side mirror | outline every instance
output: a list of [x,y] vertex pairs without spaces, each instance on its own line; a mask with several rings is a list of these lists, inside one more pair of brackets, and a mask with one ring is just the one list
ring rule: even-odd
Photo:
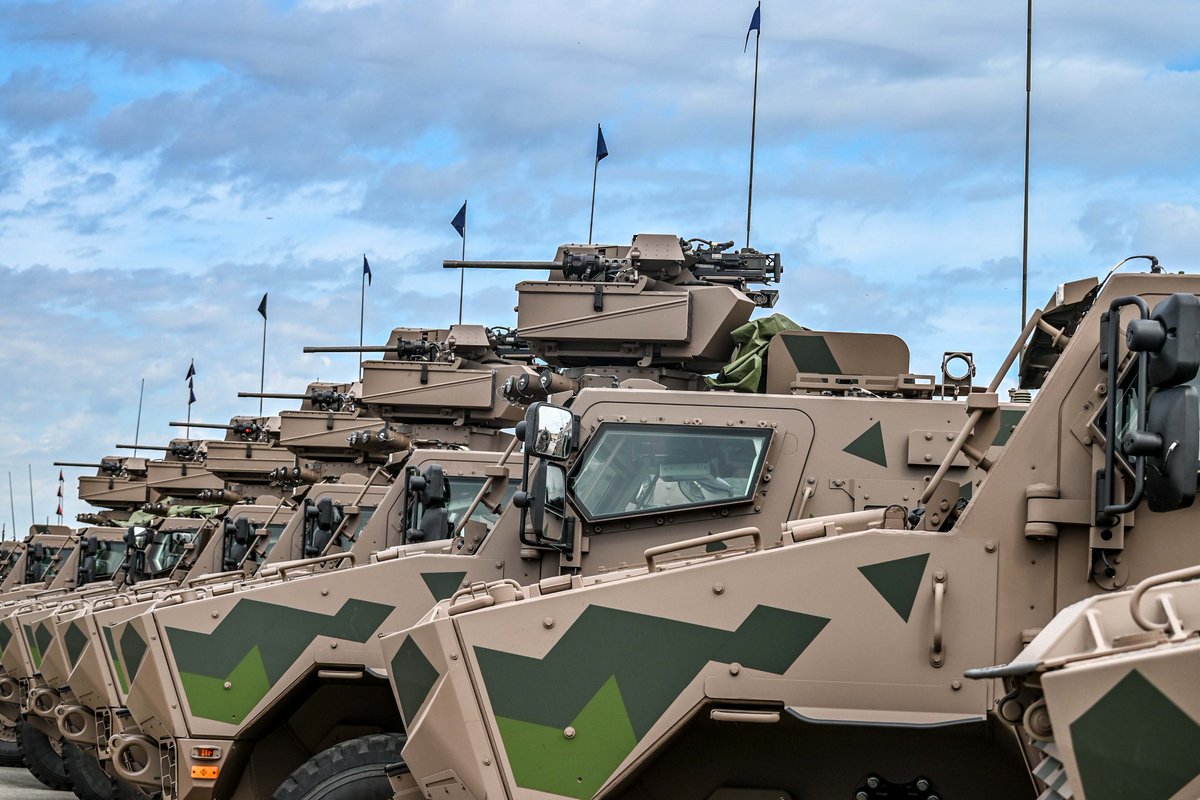
[[96,576],[97,554],[100,550],[99,541],[96,536],[90,536],[83,540],[81,548],[81,556],[77,572],[77,586],[83,586],[93,582]]
[[317,526],[323,530],[331,530],[334,524],[335,518],[334,501],[328,497],[322,497],[317,501],[316,508],[317,512],[316,517]]
[[1195,387],[1188,385],[1182,385],[1167,389],[1160,389],[1151,398],[1147,414],[1147,432],[1157,438],[1160,445],[1157,452],[1146,454],[1145,494],[1149,509],[1156,512],[1169,511],[1190,507],[1197,492],[1197,471],[1200,467],[1200,398]]
[[[1200,369],[1200,301],[1195,294],[1177,293],[1158,304],[1153,313],[1141,296],[1116,297],[1102,318],[1102,339],[1109,343],[1102,350],[1101,366],[1108,371],[1105,416],[1106,439],[1104,468],[1097,476],[1096,525],[1111,526],[1116,515],[1134,510],[1144,497],[1151,511],[1169,511],[1191,506],[1197,490],[1197,470],[1200,466],[1200,440],[1197,391],[1191,384]],[[1121,449],[1134,471],[1134,485],[1125,502],[1115,501],[1115,466],[1118,396],[1116,379],[1120,308],[1135,305],[1140,315],[1126,327],[1126,348],[1137,355],[1134,384],[1130,387],[1132,406],[1126,414],[1133,425],[1122,437]]]
[[451,523],[447,506],[450,500],[450,485],[443,466],[437,463],[431,463],[424,466],[419,474],[411,474],[408,479],[408,487],[415,505],[419,506],[419,522],[406,533],[406,541],[417,542],[445,539],[451,534]]
[[540,402],[530,405],[525,422],[524,438],[526,453],[548,460],[565,460],[572,454],[578,445],[579,433],[579,420],[569,409]]
[[332,539],[334,530],[338,522],[338,507],[330,497],[325,496],[318,499],[315,504],[308,500],[305,511],[306,521],[304,552],[304,557],[314,557],[322,554]]
[[243,547],[249,545],[253,538],[253,528],[249,520],[245,517],[239,517],[236,521],[235,525],[234,540],[237,544]]

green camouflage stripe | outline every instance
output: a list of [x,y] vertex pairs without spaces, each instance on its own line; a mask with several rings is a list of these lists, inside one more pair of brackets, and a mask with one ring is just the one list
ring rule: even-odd
[[139,670],[142,664],[147,648],[146,643],[131,622],[127,622],[119,638],[122,658],[128,670],[130,683],[135,682]]
[[1144,800],[1168,800],[1200,774],[1200,726],[1174,702],[1137,670],[1132,670],[1069,726],[1083,789],[1090,800],[1122,800],[1129,797]]
[[[168,627],[166,632],[192,713],[198,717],[239,723],[319,635],[362,643],[375,634],[394,607],[361,600],[348,599],[334,616],[253,600],[243,599],[234,607],[210,634]],[[226,682],[234,684],[229,690],[223,686]]]
[[88,644],[88,638],[78,622],[72,622],[68,627],[64,637],[64,644],[69,660],[71,669],[76,666]]
[[436,669],[411,637],[407,637],[391,661],[391,676],[399,701],[402,714],[406,724],[410,724],[424,703],[439,675]]
[[105,626],[103,630],[107,646],[120,688],[123,694],[128,694],[130,687],[123,667],[119,659],[118,651],[111,626]]
[[[781,675],[807,648],[829,621],[825,618],[759,605],[732,631],[593,605],[588,607],[541,660],[477,646],[475,652],[512,770],[519,786],[581,798],[590,797],[708,662],[733,663]],[[575,738],[559,743],[567,726],[576,728]],[[561,751],[561,758],[547,758],[548,753]]]

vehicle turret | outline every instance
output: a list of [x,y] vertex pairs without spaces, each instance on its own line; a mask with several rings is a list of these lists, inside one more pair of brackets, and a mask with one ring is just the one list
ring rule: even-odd
[[[746,249],[731,252],[732,242],[717,243],[662,234],[638,234],[629,245],[563,244],[549,262],[444,261],[445,269],[548,269],[549,279],[518,282],[517,335],[536,356],[552,366],[566,368],[565,377],[577,378],[587,373],[582,368],[605,365],[706,374],[723,367],[733,349],[732,331],[747,321],[755,307],[773,308],[779,294],[773,289],[751,289],[752,285],[779,282],[783,272],[779,254]],[[655,379],[653,372],[628,375]]]
[[108,510],[95,514],[79,515],[87,518],[78,520],[87,524],[93,524],[109,519],[118,519],[152,499],[152,493],[147,484],[147,459],[134,456],[108,456],[95,463],[71,462],[54,462],[55,466],[73,468],[96,469],[95,475],[81,475],[78,479],[78,498],[91,505]]

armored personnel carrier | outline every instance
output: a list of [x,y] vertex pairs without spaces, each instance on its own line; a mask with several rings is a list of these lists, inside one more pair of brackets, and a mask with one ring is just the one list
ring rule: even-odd
[[[141,641],[157,640],[135,654],[141,664],[127,707],[147,738],[136,762],[167,765],[162,770],[121,776],[170,797],[332,797],[336,787],[380,782],[402,739],[399,713],[381,702],[340,703],[353,686],[373,686],[389,666],[378,658],[373,637],[418,619],[435,601],[477,583],[549,581],[559,586],[640,560],[647,546],[721,548],[722,542],[693,541],[736,521],[773,528],[796,516],[872,509],[915,499],[953,442],[965,405],[941,397],[970,394],[971,386],[910,373],[907,347],[895,337],[797,331],[773,341],[760,384],[782,387],[783,396],[687,390],[730,359],[734,331],[773,296],[745,285],[778,271],[778,258],[755,253],[728,254],[728,284],[674,237],[673,264],[650,259],[653,282],[638,269],[643,253],[638,236],[611,269],[565,274],[575,255],[598,257],[607,247],[561,247],[550,280],[522,282],[517,334],[538,358],[510,381],[484,374],[472,379],[519,404],[550,396],[572,407],[539,406],[541,413],[579,421],[546,433],[566,455],[569,473],[593,475],[594,491],[583,501],[562,494],[558,466],[522,459],[523,488],[490,529],[460,517],[455,539],[407,544],[376,553],[368,564],[151,611],[129,622]],[[993,442],[976,441],[947,468],[965,488],[982,474],[970,458],[991,464]],[[406,396],[455,382],[434,359],[422,384],[422,360],[412,364]],[[689,310],[684,316],[659,315],[682,329],[626,337],[629,326],[675,306]],[[413,473],[407,488],[415,497],[437,482]],[[364,399],[396,396],[367,386],[373,362],[364,368]],[[575,339],[561,331],[590,322],[590,337]],[[548,305],[560,315],[558,326],[527,303]],[[944,513],[951,513],[966,489],[955,486]],[[1012,427],[1023,408],[1003,408],[1004,423]],[[352,611],[369,625],[338,624]],[[353,766],[355,778],[347,783],[337,765]],[[218,650],[227,655],[218,663],[200,656]],[[410,664],[390,666],[405,681]],[[998,416],[993,446],[1004,441]],[[719,325],[702,314],[715,307]],[[303,636],[278,633],[303,627]]]
[[996,714],[1015,729],[1035,759],[1031,761],[1044,800],[1113,800],[1124,797],[1189,798],[1200,795],[1200,716],[1195,679],[1200,662],[1200,582],[1200,564],[1142,579],[1133,589],[1088,598],[1062,610],[1010,664],[967,671],[968,678],[1002,679],[1007,690],[996,704]]
[[[132,602],[92,604],[75,614],[60,615],[56,624],[64,644],[72,627],[82,627],[91,646],[76,663],[67,663],[49,683],[70,686],[77,698],[57,708],[61,734],[75,744],[94,747],[97,755],[107,761],[115,755],[124,765],[135,764],[142,736],[124,708],[133,682],[139,675],[138,662],[123,660],[127,619],[152,605],[172,605],[196,598],[228,593],[251,585],[290,582],[303,572],[352,564],[380,548],[399,542],[406,529],[391,479],[407,470],[421,471],[434,448],[451,446],[456,451],[437,455],[446,483],[484,481],[483,469],[495,463],[499,453],[461,451],[456,448],[502,445],[512,438],[498,430],[521,414],[504,410],[506,403],[497,404],[495,419],[484,420],[484,409],[465,407],[455,414],[454,393],[444,388],[413,401],[393,398],[400,372],[369,371],[364,386],[312,385],[303,395],[269,393],[265,396],[304,401],[300,410],[283,412],[271,421],[279,448],[254,452],[258,470],[265,470],[273,486],[287,490],[286,526],[264,540],[254,521],[245,519],[243,496],[226,488],[220,500],[239,503],[231,507],[222,547],[205,548],[180,590],[162,587],[132,595]],[[485,338],[486,365],[464,357],[480,355],[463,339],[484,329],[465,325],[458,335],[461,347],[446,346],[445,336],[426,341],[456,355],[456,367],[466,375],[483,367],[490,376],[505,370],[524,370],[495,357]],[[211,443],[206,446],[207,464],[228,479],[250,466],[251,449],[227,441],[225,451]],[[381,420],[362,399],[373,391],[391,397]],[[419,387],[425,363],[413,361],[411,385]],[[431,332],[394,330],[392,342]],[[490,511],[482,507],[474,516],[485,520]],[[266,460],[275,451],[273,466]],[[386,686],[379,686],[386,702]],[[278,457],[280,447],[289,457]]]
[[[283,560],[294,549],[291,540],[314,525],[286,526],[314,475],[341,482],[336,491],[356,497],[367,514],[382,490],[364,485],[365,472],[383,464],[388,453],[348,445],[346,431],[380,422],[347,406],[345,385],[312,384],[301,410],[272,418],[235,418],[225,425],[190,423],[193,427],[225,430],[225,439],[205,441],[186,454],[203,462],[206,469],[223,481],[221,490],[199,481],[181,488],[178,482],[172,488],[175,499],[143,506],[126,532],[131,557],[117,588],[124,591],[119,598],[89,596],[35,615],[30,624],[42,624],[51,631],[40,676],[32,664],[25,664],[23,685],[37,685],[36,701],[25,706],[26,715],[54,745],[66,737],[68,760],[78,743],[95,747],[96,724],[91,710],[78,702],[74,690],[91,699],[128,687],[119,671],[114,682],[102,660],[104,639],[92,625],[92,615],[120,619],[179,584],[194,587],[251,575],[261,565]],[[81,798],[107,797],[111,781],[86,753],[69,767]],[[53,783],[66,783],[66,777],[56,762],[39,771]],[[322,430],[314,433],[308,419],[313,412],[321,414]],[[340,410],[329,414],[330,397],[337,401]],[[271,496],[263,491],[292,493],[292,498]],[[208,503],[197,508],[188,502]],[[342,520],[353,528],[354,519]],[[195,515],[207,517],[198,524]],[[284,546],[274,554],[277,542]]]
[[[1186,659],[1190,615],[1183,585],[1155,586],[1193,574],[1172,572],[1200,561],[1195,532],[1200,413],[1194,382],[1200,362],[1200,276],[1155,271],[1066,284],[1032,319],[986,391],[967,395],[964,419],[919,493],[848,513],[794,514],[779,528],[732,519],[690,544],[724,550],[685,558],[678,546],[648,547],[638,568],[518,585],[496,580],[461,589],[420,624],[382,640],[409,739],[393,770],[396,797],[951,798],[1194,797],[1198,759],[1193,751],[1197,693],[1167,673]],[[952,474],[954,460],[994,442],[1002,427],[998,388],[1019,353],[1021,386],[1038,393],[998,454],[989,454],[969,499],[959,493],[966,482]],[[539,444],[569,423],[534,408],[525,431],[541,459],[560,464],[562,449]],[[589,475],[567,461],[567,496],[591,496]],[[1110,594],[1140,581],[1137,604]],[[1059,760],[1078,782],[1062,781]]]

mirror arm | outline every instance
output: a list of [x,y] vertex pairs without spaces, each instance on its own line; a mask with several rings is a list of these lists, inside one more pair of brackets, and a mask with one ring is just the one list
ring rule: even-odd
[[[1095,524],[1099,527],[1107,527],[1114,524],[1114,516],[1133,510],[1141,502],[1144,491],[1145,459],[1139,455],[1126,455],[1133,463],[1135,480],[1133,492],[1126,502],[1117,505],[1114,501],[1116,472],[1115,468],[1116,444],[1117,374],[1119,365],[1120,333],[1120,308],[1129,305],[1137,305],[1141,319],[1149,319],[1150,313],[1147,303],[1139,296],[1116,297],[1110,305],[1108,315],[1107,374],[1105,452],[1104,468],[1098,484]],[[1137,353],[1137,431],[1141,432],[1146,423],[1147,393],[1147,360],[1144,353]]]

